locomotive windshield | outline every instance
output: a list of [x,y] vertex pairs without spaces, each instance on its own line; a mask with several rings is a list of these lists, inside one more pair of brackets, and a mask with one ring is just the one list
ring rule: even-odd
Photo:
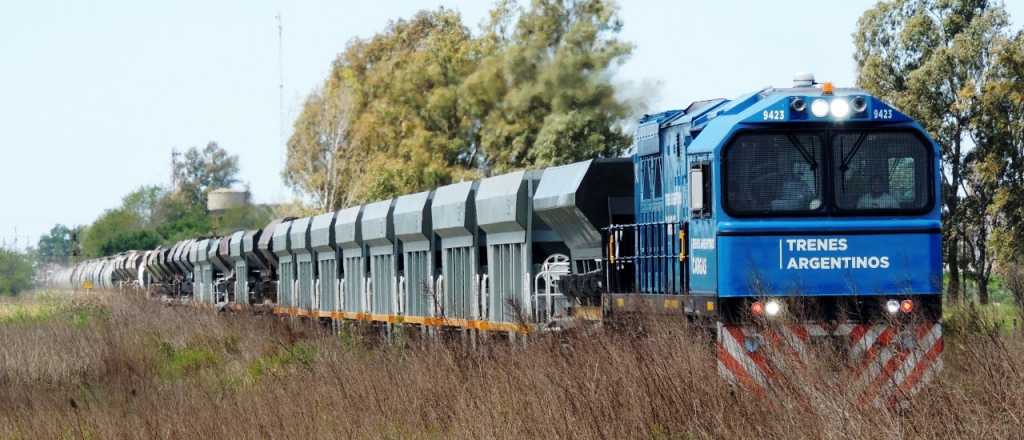
[[918,211],[928,207],[929,197],[929,148],[910,132],[862,132],[840,132],[832,140],[833,161],[835,172],[835,200],[837,208],[844,211]]
[[809,213],[822,210],[824,148],[822,135],[818,133],[777,133],[746,134],[739,136],[727,150],[725,159],[727,184],[727,205],[731,211],[740,214],[784,214]]
[[773,131],[740,134],[724,151],[725,207],[733,215],[811,215],[832,212],[851,214],[915,212],[928,209],[930,201],[930,147],[909,131],[843,131],[839,132]]

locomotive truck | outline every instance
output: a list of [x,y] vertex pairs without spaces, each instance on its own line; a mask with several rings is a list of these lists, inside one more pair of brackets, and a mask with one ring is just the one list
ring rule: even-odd
[[863,387],[862,398],[877,403],[912,394],[927,384],[942,367],[940,168],[938,147],[917,121],[863,90],[816,83],[811,75],[799,75],[791,88],[766,88],[731,99],[701,100],[681,109],[643,116],[628,155],[483,178],[304,218],[281,218],[259,230],[187,240],[156,250],[132,252],[75,265],[58,278],[65,287],[135,285],[160,295],[205,304],[238,307],[271,307],[274,313],[331,321],[369,321],[386,328],[413,327],[518,334],[557,327],[567,319],[609,319],[647,312],[689,320],[714,331],[719,373],[732,382],[756,390],[769,386],[781,363],[766,352],[772,346],[799,354],[817,340],[839,341]]

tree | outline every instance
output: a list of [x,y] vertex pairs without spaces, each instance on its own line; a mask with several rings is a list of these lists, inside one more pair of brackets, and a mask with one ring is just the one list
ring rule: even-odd
[[336,210],[349,204],[354,193],[345,190],[347,186],[342,182],[349,182],[359,172],[358,162],[351,156],[354,152],[348,140],[351,101],[347,87],[339,82],[328,79],[326,86],[311,93],[304,104],[302,114],[296,119],[292,136],[288,142],[287,162],[283,175],[286,183],[300,192],[311,196],[316,207],[321,211]]
[[0,294],[11,295],[16,295],[31,288],[34,277],[34,265],[28,256],[13,250],[4,248],[0,248]]
[[118,232],[100,245],[100,254],[108,256],[113,255],[130,250],[146,250],[156,248],[161,242],[161,236],[155,231],[147,229]]
[[1024,266],[1015,262],[1007,262],[1000,265],[999,271],[1003,278],[1004,285],[1013,298],[1017,307],[1017,311],[1021,318],[1024,318]]
[[202,149],[193,147],[186,151],[180,159],[176,155],[172,164],[172,173],[174,177],[174,190],[184,195],[191,204],[205,207],[207,193],[211,190],[223,187],[229,187],[238,182],[238,157],[230,154],[215,142],[211,141]]
[[980,142],[988,148],[980,168],[983,176],[991,186],[995,187],[993,202],[989,209],[990,214],[998,219],[1001,225],[993,234],[997,252],[1005,263],[1016,267],[1024,262],[1024,32],[1018,32],[1015,36],[998,41],[994,49],[994,62],[997,67],[990,72],[980,104],[984,110],[975,122],[983,136]]
[[631,106],[617,96],[609,74],[631,52],[631,47],[615,38],[622,27],[612,3],[606,0],[535,0],[526,9],[511,1],[499,2],[479,36],[473,36],[456,12],[445,9],[418,12],[412,19],[394,21],[384,31],[368,39],[355,39],[335,61],[326,82],[308,97],[288,145],[288,166],[284,174],[285,182],[326,209],[429,189],[455,181],[517,169],[555,165],[596,157],[618,155],[630,141],[619,125]]
[[160,200],[155,209],[155,229],[163,238],[165,243],[173,243],[181,240],[203,236],[209,234],[212,228],[211,222],[204,205],[194,204],[189,196],[183,193],[175,193],[167,195]]
[[457,12],[441,8],[435,11],[421,11],[411,19],[395,21],[383,32],[369,39],[353,41],[335,62],[330,81],[342,81],[350,92],[352,113],[348,140],[353,146],[350,158],[362,171],[360,176],[345,182],[354,193],[349,199],[355,201],[368,201],[427,189],[478,175],[473,155],[466,154],[471,148],[474,123],[461,104],[458,89],[464,78],[473,71],[479,58],[474,40]]
[[989,209],[992,205],[996,189],[990,180],[984,178],[979,167],[981,148],[977,148],[967,157],[968,171],[964,180],[962,207],[963,220],[962,231],[962,268],[965,275],[976,283],[978,291],[978,299],[981,304],[989,304],[989,292],[988,288],[995,262],[996,253],[991,250],[989,244],[992,232],[998,226],[999,216],[994,216],[989,213]]
[[[533,0],[529,9],[521,10],[513,2],[503,2],[494,10],[484,41],[498,47],[464,83],[462,93],[475,117],[481,121],[479,142],[488,168],[496,172],[558,165],[595,157],[617,156],[629,145],[630,139],[618,123],[629,114],[630,104],[617,97],[610,76],[611,69],[625,62],[633,47],[615,38],[623,27],[613,4],[605,0]],[[513,28],[508,25],[518,15]]]
[[986,89],[987,74],[993,67],[992,44],[1004,37],[1008,28],[1007,14],[1002,6],[986,0],[894,0],[880,2],[861,16],[854,36],[856,48],[854,57],[858,67],[857,85],[891,102],[922,123],[941,146],[944,168],[942,172],[946,261],[949,271],[948,295],[952,302],[958,302],[961,294],[961,241],[964,237],[964,215],[961,203],[966,167],[966,152],[978,136],[971,124],[982,108],[974,104],[977,96]]
[[144,185],[125,196],[122,200],[122,208],[129,212],[133,213],[143,227],[151,227],[155,224],[157,211],[158,206],[163,198],[167,196],[167,192],[161,187],[154,185]]
[[141,227],[140,219],[133,213],[122,208],[117,208],[105,211],[93,224],[86,228],[81,239],[81,249],[84,256],[89,257],[98,257],[111,255],[113,247],[110,243],[124,241],[120,236],[138,231]]
[[68,264],[69,258],[72,254],[74,244],[72,239],[73,231],[69,228],[61,224],[57,224],[46,234],[40,237],[37,246],[37,252],[39,263],[58,264]]

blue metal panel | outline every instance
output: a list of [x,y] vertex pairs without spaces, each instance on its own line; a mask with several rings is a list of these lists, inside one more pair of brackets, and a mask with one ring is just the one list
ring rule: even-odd
[[719,293],[722,297],[780,295],[867,295],[890,294],[937,294],[941,292],[941,233],[902,233],[859,235],[849,235],[823,229],[828,234],[808,233],[795,235],[727,236],[719,238],[720,262],[731,270],[722,272]]
[[687,163],[686,147],[691,140],[688,121],[697,115],[715,108],[722,101],[717,100],[689,106],[694,113],[671,112],[669,117],[663,118],[658,137],[660,148],[654,154],[634,156],[634,210],[636,217],[634,249],[635,283],[637,290],[644,293],[682,293],[684,266],[679,256],[681,252],[680,231],[687,218]]

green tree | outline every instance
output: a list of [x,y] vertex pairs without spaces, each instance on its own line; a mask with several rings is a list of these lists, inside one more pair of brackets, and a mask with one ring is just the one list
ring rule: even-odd
[[984,110],[974,123],[982,135],[979,144],[987,146],[981,171],[988,184],[995,188],[994,201],[989,208],[989,214],[997,218],[1000,225],[993,234],[999,258],[1007,265],[1020,266],[1024,261],[1024,32],[1018,32],[1014,37],[998,41],[994,48],[996,68],[991,71],[979,104]]
[[155,231],[147,229],[119,232],[102,243],[100,247],[100,255],[113,255],[130,250],[146,250],[156,248],[161,242],[161,235]]
[[973,280],[977,287],[978,299],[981,304],[989,304],[989,291],[988,286],[992,278],[996,254],[990,247],[990,240],[994,229],[1000,226],[1001,217],[990,213],[996,191],[993,181],[984,177],[982,170],[984,150],[980,146],[966,156],[968,171],[964,179],[963,199],[961,203],[963,224],[962,229],[962,269],[966,278]]
[[207,193],[211,190],[223,187],[229,187],[238,182],[238,157],[230,154],[215,142],[211,141],[202,149],[194,147],[187,150],[183,156],[175,156],[172,165],[172,172],[175,181],[174,190],[184,195],[191,204],[205,207]]
[[193,204],[190,197],[180,192],[163,197],[158,203],[155,210],[155,229],[163,238],[165,243],[172,243],[185,239],[198,237],[209,234],[212,228],[211,222],[204,205]]
[[142,227],[151,227],[155,224],[158,205],[161,203],[162,199],[168,195],[166,191],[159,186],[153,185],[144,185],[125,196],[122,200],[122,208],[129,212],[133,213],[139,220]]
[[631,106],[617,96],[610,78],[613,69],[628,56],[632,47],[616,39],[621,27],[614,5],[608,0],[534,0],[526,9],[511,1],[499,2],[478,37],[471,33],[454,10],[421,11],[411,19],[394,21],[382,32],[370,38],[354,40],[336,60],[326,81],[307,98],[288,145],[288,164],[283,176],[287,184],[326,209],[428,189],[463,179],[521,168],[555,165],[594,157],[618,155],[630,141],[619,125]]
[[61,224],[57,224],[46,234],[40,237],[37,246],[38,261],[41,263],[58,264],[68,264],[69,258],[72,254],[74,244],[72,240],[73,230]]
[[114,247],[111,243],[118,242],[123,242],[122,236],[141,230],[141,220],[132,212],[119,207],[105,212],[83,232],[81,240],[81,249],[84,256],[89,257],[96,257],[112,255]]
[[422,11],[411,19],[395,21],[383,32],[369,39],[353,41],[335,63],[329,82],[341,80],[349,88],[352,115],[347,137],[353,148],[349,157],[362,169],[362,176],[348,182],[355,193],[351,200],[362,201],[384,198],[446,184],[458,179],[475,176],[477,166],[472,155],[465,154],[471,147],[474,122],[461,105],[458,89],[464,78],[475,69],[479,57],[471,33],[463,24],[458,13],[447,9]]
[[0,248],[0,294],[11,295],[16,295],[29,289],[32,287],[34,276],[34,266],[30,258],[26,255],[10,249]]
[[595,157],[617,156],[629,145],[630,139],[619,124],[629,113],[631,105],[618,97],[609,73],[627,59],[633,46],[616,39],[622,27],[615,5],[606,0],[533,0],[529,8],[523,10],[513,2],[501,2],[493,12],[482,43],[485,47],[497,47],[463,85],[462,96],[475,117],[480,120],[479,143],[487,167],[495,172],[558,165]]
[[978,95],[986,89],[987,74],[993,67],[992,46],[1008,32],[1008,17],[1001,4],[983,0],[894,0],[880,2],[861,16],[854,36],[856,48],[854,58],[858,66],[858,86],[893,103],[919,121],[934,136],[941,147],[945,172],[942,174],[946,263],[949,270],[948,296],[952,302],[959,302],[961,294],[961,255],[965,221],[961,196],[967,169],[966,155],[972,142],[978,139],[976,129],[972,124],[981,108],[976,105]]

